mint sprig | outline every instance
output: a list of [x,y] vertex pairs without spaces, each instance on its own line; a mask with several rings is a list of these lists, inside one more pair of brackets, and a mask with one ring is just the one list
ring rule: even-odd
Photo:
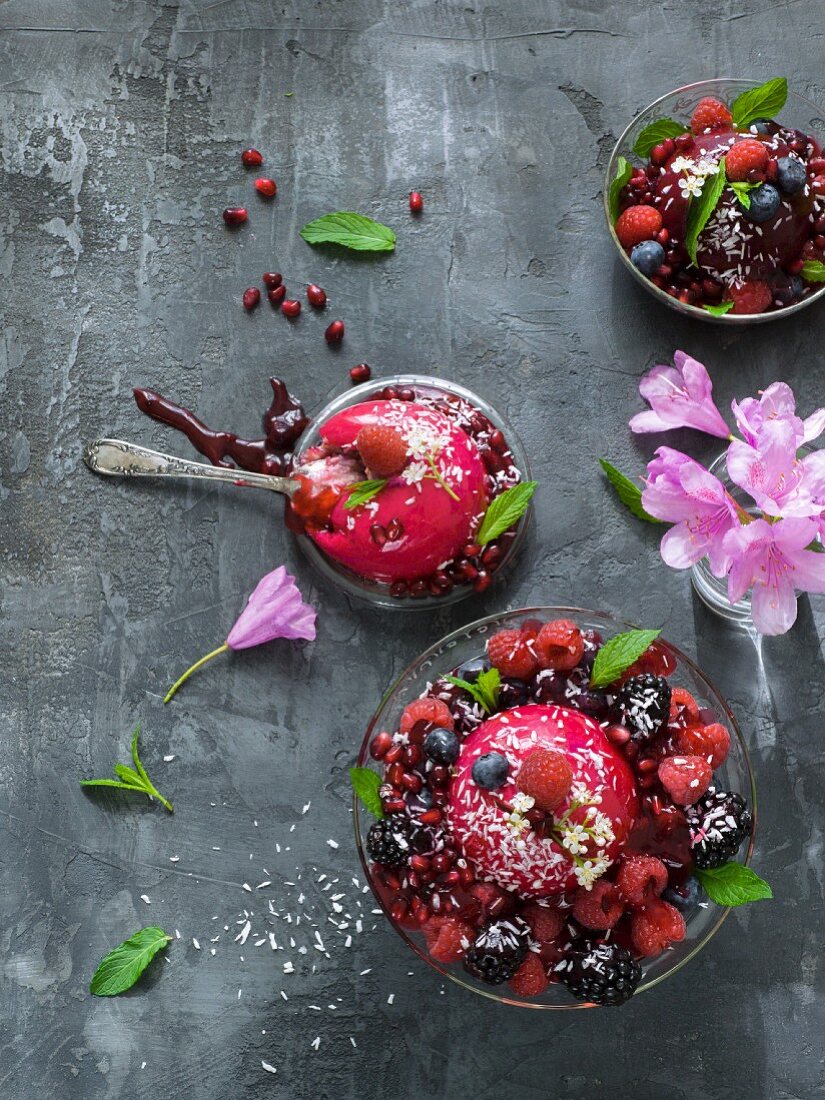
[[468,692],[483,709],[486,714],[490,714],[498,709],[501,678],[499,670],[494,667],[481,672],[474,683],[449,675],[444,675],[444,679]]
[[374,479],[354,483],[347,487],[348,496],[343,506],[347,510],[352,510],[367,503],[375,497],[387,484],[387,479]]
[[166,947],[173,938],[158,926],[148,926],[138,931],[105,956],[99,964],[91,980],[90,991],[95,996],[114,996],[124,992],[132,987],[158,952]]
[[751,207],[750,191],[762,185],[758,183],[732,181],[728,181],[728,185],[735,194],[739,202],[743,209],[747,210]]
[[619,499],[635,517],[653,524],[660,524],[663,522],[647,513],[642,504],[642,492],[640,487],[622,473],[606,459],[600,458],[599,462],[608,480],[613,487]]
[[383,818],[384,814],[379,791],[381,784],[381,777],[370,768],[360,767],[350,767],[349,772],[352,787],[354,792],[369,813],[379,819]]
[[633,146],[633,152],[642,159],[646,159],[650,154],[653,148],[669,138],[674,138],[689,131],[689,127],[669,117],[663,117],[651,123],[640,132]]
[[744,91],[734,101],[731,107],[731,112],[734,126],[741,129],[747,127],[757,118],[772,118],[782,109],[787,99],[788,91],[787,78],[781,77],[772,79],[757,87]]
[[630,180],[632,173],[632,166],[623,156],[619,156],[615,175],[609,186],[608,199],[608,206],[612,223],[616,222],[619,212],[620,193]]
[[486,512],[481,526],[475,538],[476,543],[483,546],[496,538],[515,524],[528,508],[538,483],[534,481],[520,483],[507,489],[492,500]]
[[722,316],[728,313],[733,308],[734,304],[733,300],[728,300],[716,305],[712,304],[707,304],[703,305],[703,309],[710,314],[714,316]]
[[701,195],[691,200],[688,214],[686,235],[684,244],[693,264],[697,267],[697,246],[699,236],[717,207],[727,182],[726,177],[726,158],[722,157],[718,163],[718,173],[706,178]]
[[695,869],[695,876],[710,898],[719,905],[734,907],[754,901],[773,898],[773,893],[769,884],[755,873],[751,868],[734,861],[730,861],[717,868],[709,869]]
[[590,679],[590,687],[603,687],[613,683],[644,654],[654,640],[660,635],[661,630],[633,630],[619,634],[608,640],[597,653]]
[[810,260],[803,263],[801,271],[801,277],[809,282],[825,282],[825,263],[817,260]]
[[397,236],[392,229],[367,217],[354,212],[340,211],[324,215],[306,224],[300,231],[301,237],[310,244],[333,243],[357,251],[394,251]]
[[131,744],[131,752],[134,765],[134,769],[128,766],[120,764],[115,764],[113,769],[118,779],[102,779],[80,780],[81,786],[88,787],[110,787],[144,794],[151,799],[157,799],[170,813],[174,812],[172,803],[160,794],[151,782],[139,757],[137,745],[141,727],[138,723],[133,733]]

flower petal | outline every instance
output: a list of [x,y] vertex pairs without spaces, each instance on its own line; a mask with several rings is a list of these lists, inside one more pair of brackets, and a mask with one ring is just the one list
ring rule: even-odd
[[797,616],[797,599],[794,585],[785,577],[777,579],[774,584],[757,584],[754,588],[751,599],[751,612],[754,626],[759,633],[765,635],[777,635],[786,633],[793,625]]
[[316,633],[315,626],[316,614],[313,608],[303,602],[294,578],[281,566],[264,576],[256,587],[229,634],[227,644],[233,649],[244,649],[278,638],[314,640]]

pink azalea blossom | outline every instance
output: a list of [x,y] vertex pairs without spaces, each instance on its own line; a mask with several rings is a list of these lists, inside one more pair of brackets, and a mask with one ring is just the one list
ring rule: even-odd
[[642,494],[642,505],[651,516],[674,524],[661,540],[662,559],[673,568],[685,569],[707,555],[711,570],[717,576],[724,576],[730,564],[730,556],[724,547],[725,534],[739,523],[736,507],[720,481],[702,466],[687,455],[667,447],[660,447],[649,464],[646,486]]
[[640,381],[639,392],[652,408],[633,417],[630,422],[630,429],[636,433],[649,433],[684,427],[690,427],[721,438],[730,438],[730,430],[713,400],[711,380],[705,367],[682,351],[674,353],[674,367],[658,364]]
[[252,647],[277,638],[314,640],[316,636],[316,611],[304,602],[293,578],[282,566],[262,577],[226,639],[228,647],[237,650]]
[[799,442],[797,427],[790,418],[774,418],[761,422],[753,443],[736,439],[730,444],[727,454],[727,469],[732,481],[751,495],[761,511],[773,517],[809,516],[816,515],[825,510],[825,451],[816,451],[800,459],[797,453]]
[[813,518],[787,518],[772,525],[763,519],[732,528],[724,538],[725,548],[732,558],[728,578],[728,596],[732,604],[738,602],[752,585],[751,609],[754,626],[759,633],[769,635],[783,634],[794,624],[797,613],[796,590],[825,593],[825,554],[807,549],[817,535],[818,525]]
[[825,431],[825,407],[820,408],[804,420],[797,416],[795,396],[790,386],[783,382],[775,382],[760,394],[759,399],[747,398],[740,402],[734,400],[731,405],[738,427],[746,442],[752,446],[757,446],[761,431],[766,424],[773,421],[783,421],[791,426],[796,443],[796,448],[817,438]]

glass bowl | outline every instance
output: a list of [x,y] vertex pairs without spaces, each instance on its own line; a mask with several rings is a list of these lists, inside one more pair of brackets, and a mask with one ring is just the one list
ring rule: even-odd
[[[470,403],[502,431],[523,481],[530,480],[530,469],[526,453],[513,428],[501,414],[481,397],[457,383],[425,375],[405,374],[377,379],[350,388],[332,399],[318,411],[296,445],[295,452],[297,462],[303,453],[320,442],[319,427],[341,410],[375,398],[387,387],[415,389],[430,394],[458,397]],[[449,605],[474,594],[473,584],[456,584],[447,595],[396,598],[391,595],[389,585],[361,577],[330,558],[306,535],[297,533],[296,538],[304,554],[323,577],[351,596],[383,608],[410,610],[431,610]],[[491,573],[492,583],[485,592],[509,572],[524,543],[532,516],[532,505],[520,519],[514,535],[503,535],[503,555],[495,571]]]
[[[728,105],[743,91],[761,84],[759,80],[717,78],[685,86],[660,97],[643,110],[627,127],[618,139],[608,163],[603,190],[603,204],[607,226],[620,260],[636,281],[659,301],[683,315],[726,326],[743,326],[787,317],[822,299],[825,294],[825,285],[798,302],[783,308],[764,313],[714,316],[701,307],[689,305],[673,298],[652,282],[634,266],[618,240],[609,211],[609,190],[611,181],[615,178],[619,156],[638,163],[633,147],[642,130],[655,120],[665,116],[687,123],[698,102],[706,96],[717,97]],[[825,120],[821,108],[790,90],[787,101],[776,118],[784,124],[815,136],[822,143],[825,132]]]
[[[487,636],[501,629],[518,627],[526,619],[548,620],[561,617],[574,620],[581,629],[596,629],[607,638],[633,626],[604,613],[568,607],[532,607],[485,617],[450,634],[419,656],[388,689],[367,728],[358,757],[357,766],[379,771],[379,766],[370,756],[369,745],[376,732],[397,729],[403,708],[427,689],[429,683],[464,662],[483,655]],[[724,765],[714,771],[714,782],[745,797],[755,822],[750,839],[735,858],[747,866],[753,851],[756,821],[756,792],[747,748],[733,713],[712,683],[686,655],[668,643],[663,643],[678,665],[669,683],[687,688],[698,702],[706,720],[724,723],[731,733],[730,753]],[[537,1009],[572,1010],[598,1006],[574,1001],[564,986],[553,982],[539,999],[523,1000],[506,986],[493,986],[477,981],[458,964],[437,963],[428,953],[423,935],[394,921],[380,887],[374,880],[366,850],[366,834],[373,820],[355,797],[353,807],[356,844],[364,872],[384,913],[402,939],[422,959],[445,977],[467,989],[501,1003]],[[710,902],[706,906],[698,905],[686,916],[687,932],[685,939],[654,959],[642,960],[643,974],[637,994],[662,982],[696,956],[719,929],[730,910]]]

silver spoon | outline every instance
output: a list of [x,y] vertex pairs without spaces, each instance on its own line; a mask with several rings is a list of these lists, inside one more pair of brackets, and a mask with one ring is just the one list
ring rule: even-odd
[[178,479],[199,479],[223,482],[239,486],[265,488],[292,497],[301,485],[296,479],[217,466],[193,461],[165,454],[123,440],[103,438],[93,441],[84,448],[83,457],[88,468],[101,475],[128,477],[166,477]]

